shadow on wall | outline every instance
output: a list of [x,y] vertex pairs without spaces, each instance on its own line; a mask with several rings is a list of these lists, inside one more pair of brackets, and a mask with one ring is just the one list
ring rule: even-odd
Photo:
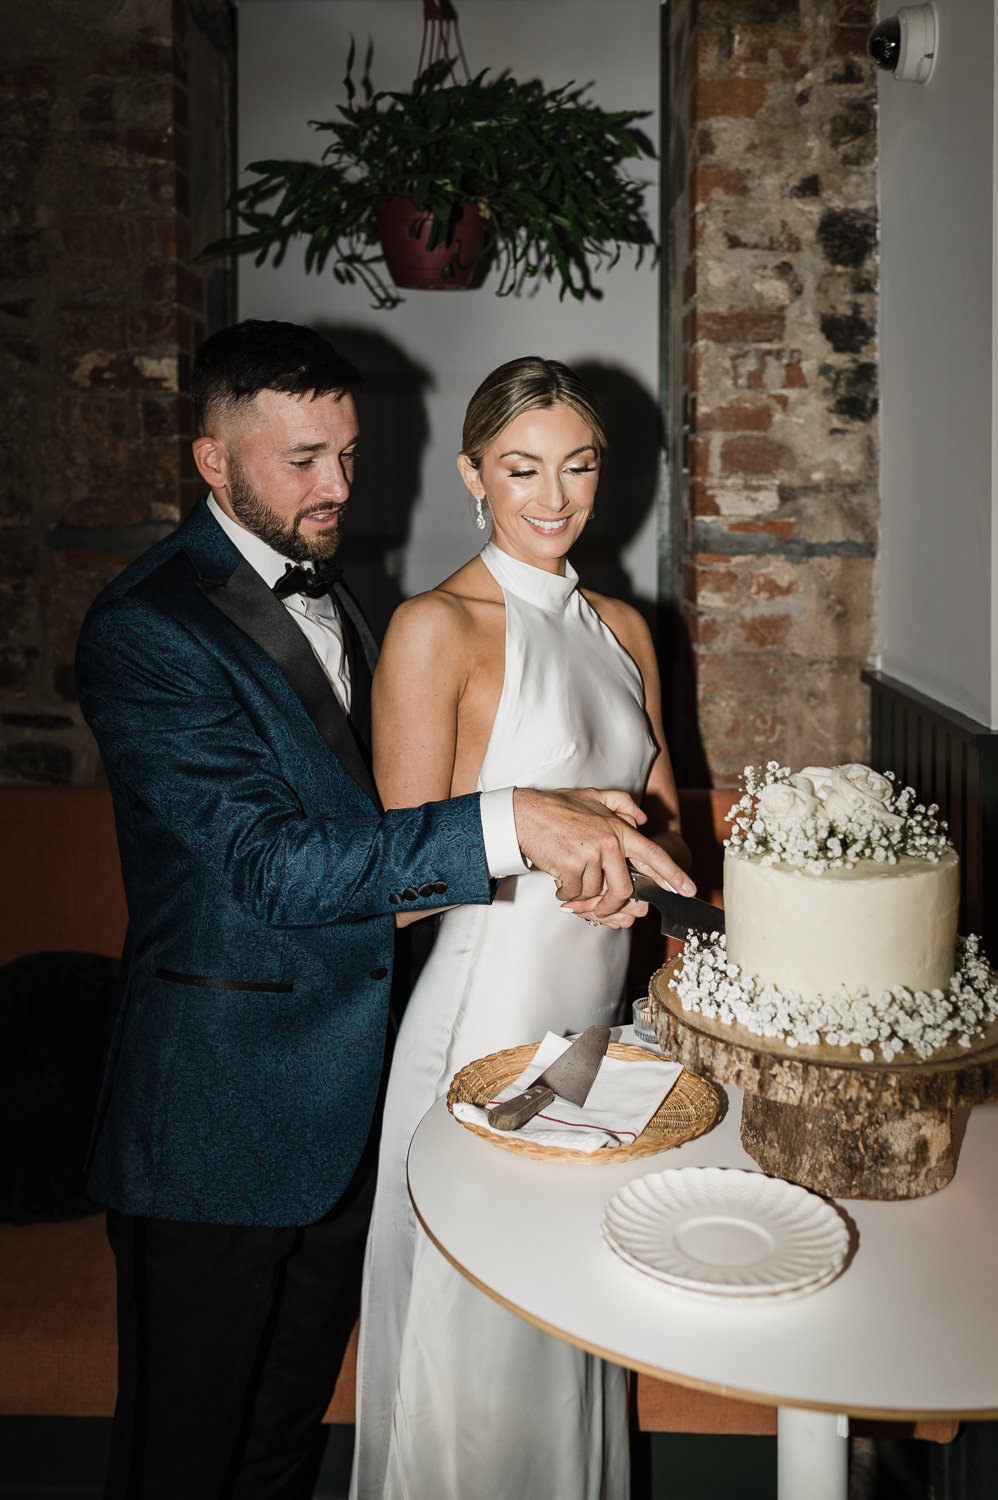
[[337,350],[357,366],[364,378],[356,396],[361,429],[361,456],[347,514],[343,558],[349,583],[380,640],[391,615],[405,596],[400,585],[414,507],[421,488],[422,471],[429,430],[425,394],[433,383],[432,375],[389,339],[367,329],[343,325],[316,323],[316,331],[329,339]]
[[677,781],[681,787],[709,786],[711,780],[698,726],[695,668],[690,639],[677,602],[651,600],[636,594],[622,556],[645,524],[656,503],[663,443],[660,413],[656,401],[634,377],[617,367],[591,362],[573,366],[602,402],[608,439],[608,453],[598,492],[595,517],[573,550],[573,560],[586,586],[632,604],[646,618],[656,643],[663,694],[663,718]]

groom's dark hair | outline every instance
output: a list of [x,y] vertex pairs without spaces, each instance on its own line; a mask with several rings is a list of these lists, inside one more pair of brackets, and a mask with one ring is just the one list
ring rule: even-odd
[[191,392],[196,433],[203,436],[217,416],[230,414],[252,401],[261,390],[270,389],[294,396],[313,397],[350,391],[361,382],[360,372],[334,348],[330,342],[311,328],[286,322],[249,319],[221,330],[205,340],[195,359],[192,373]]

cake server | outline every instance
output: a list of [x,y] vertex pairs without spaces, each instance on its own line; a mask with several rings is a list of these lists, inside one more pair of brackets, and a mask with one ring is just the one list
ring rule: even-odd
[[518,1129],[554,1099],[556,1094],[580,1107],[584,1104],[594,1082],[611,1037],[610,1027],[594,1025],[588,1028],[525,1090],[511,1099],[495,1105],[488,1111],[487,1118],[494,1128],[510,1131]]
[[725,929],[724,911],[695,897],[686,897],[662,888],[647,876],[631,871],[634,898],[646,901],[657,909],[660,919],[662,934],[685,940],[691,932],[724,934]]

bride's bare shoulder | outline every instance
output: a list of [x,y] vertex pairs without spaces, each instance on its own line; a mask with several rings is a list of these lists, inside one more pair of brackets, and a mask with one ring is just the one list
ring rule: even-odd
[[498,606],[502,607],[502,591],[478,557],[464,565],[434,588],[405,600],[394,613],[385,640],[386,650],[404,640],[409,643],[419,642],[428,647],[465,640],[468,633],[488,628]]

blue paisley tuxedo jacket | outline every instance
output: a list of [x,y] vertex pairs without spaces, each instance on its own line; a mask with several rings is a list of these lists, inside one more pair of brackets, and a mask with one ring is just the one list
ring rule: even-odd
[[[382,1062],[392,961],[395,911],[490,900],[477,795],[383,813],[351,728],[301,631],[201,503],[177,531],[134,563],[97,599],[83,626],[77,660],[80,702],[97,740],[113,795],[129,917],[123,992],[114,1027],[92,1149],[90,1194],[122,1212],[189,1221],[277,1226],[313,1222],[331,1209],[352,1175],[370,1128]],[[344,591],[339,598],[375,650],[359,612]]]

